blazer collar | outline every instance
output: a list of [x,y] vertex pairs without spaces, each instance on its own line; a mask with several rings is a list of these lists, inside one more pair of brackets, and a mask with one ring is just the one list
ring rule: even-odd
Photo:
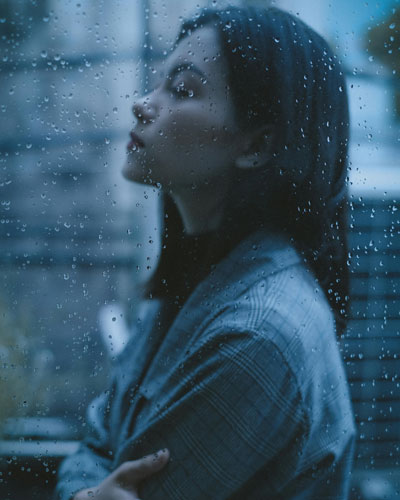
[[261,230],[252,234],[243,240],[225,257],[216,265],[214,270],[200,283],[196,287],[171,325],[171,329],[178,326],[182,323],[186,324],[187,319],[191,318],[190,324],[196,319],[197,324],[201,323],[200,319],[214,312],[241,295],[254,283],[286,268],[301,262],[300,257],[287,238]]

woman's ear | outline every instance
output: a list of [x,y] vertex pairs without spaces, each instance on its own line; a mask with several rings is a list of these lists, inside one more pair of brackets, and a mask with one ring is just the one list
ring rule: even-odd
[[248,169],[260,167],[265,164],[270,160],[272,152],[273,134],[273,127],[264,125],[263,126],[252,130],[249,134],[248,139],[246,142],[246,146],[242,154],[238,155],[235,162],[235,167],[242,169]]

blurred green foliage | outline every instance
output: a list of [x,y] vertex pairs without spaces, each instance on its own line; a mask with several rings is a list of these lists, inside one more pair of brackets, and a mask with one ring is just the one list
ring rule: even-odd
[[29,335],[28,317],[23,318],[12,312],[0,298],[0,436],[2,425],[8,417],[19,417],[27,415],[33,406],[41,405],[43,397],[41,386],[41,373],[34,366],[33,359],[37,358],[39,350],[36,342]]
[[[368,30],[367,35],[367,47],[369,52],[386,66],[392,73],[396,79],[400,79],[400,8],[394,6],[391,11],[391,15],[380,23]],[[397,116],[400,117],[400,80],[395,92],[395,104]]]

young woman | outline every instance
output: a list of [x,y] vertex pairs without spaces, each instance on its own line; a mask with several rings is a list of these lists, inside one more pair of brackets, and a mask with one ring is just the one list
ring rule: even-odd
[[[347,298],[346,243],[345,224],[348,115],[345,85],[338,60],[323,40],[300,20],[275,8],[267,10],[229,8],[224,10],[208,10],[183,26],[175,48],[165,63],[166,74],[161,84],[135,104],[133,110],[137,123],[131,135],[124,175],[132,181],[161,186],[164,196],[164,231],[159,266],[145,290],[154,306],[121,356],[110,389],[93,402],[88,411],[88,434],[79,451],[64,461],[59,472],[58,499],[87,498],[131,500],[140,497],[144,499],[283,499],[347,498],[355,432],[348,390],[336,339],[345,327]],[[168,450],[146,458],[139,458],[163,447]]]

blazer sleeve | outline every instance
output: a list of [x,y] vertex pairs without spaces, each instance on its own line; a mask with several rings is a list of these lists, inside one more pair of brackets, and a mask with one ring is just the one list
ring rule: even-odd
[[87,429],[87,435],[76,453],[66,458],[62,463],[58,471],[58,481],[54,495],[54,498],[58,500],[69,500],[80,490],[94,486],[100,483],[111,471],[111,466],[112,458],[109,454],[110,447],[109,442],[108,418],[112,391],[108,391],[95,399],[88,407],[86,421]]
[[[125,460],[138,458],[155,450],[166,447],[170,450],[171,459],[166,468],[143,484],[140,493],[140,498],[145,500],[178,499],[194,500],[208,498],[219,499],[228,498],[246,488],[246,484],[260,472],[272,492],[275,484],[281,487],[289,480],[299,461],[306,427],[301,398],[296,381],[283,356],[272,342],[255,332],[231,332],[227,334],[212,334],[209,339],[190,350],[185,362],[172,372],[163,387],[163,394],[168,396],[160,406],[161,398],[157,403],[160,408],[159,413],[141,434],[135,436],[125,451]],[[284,450],[285,463],[277,466],[278,458]]]

